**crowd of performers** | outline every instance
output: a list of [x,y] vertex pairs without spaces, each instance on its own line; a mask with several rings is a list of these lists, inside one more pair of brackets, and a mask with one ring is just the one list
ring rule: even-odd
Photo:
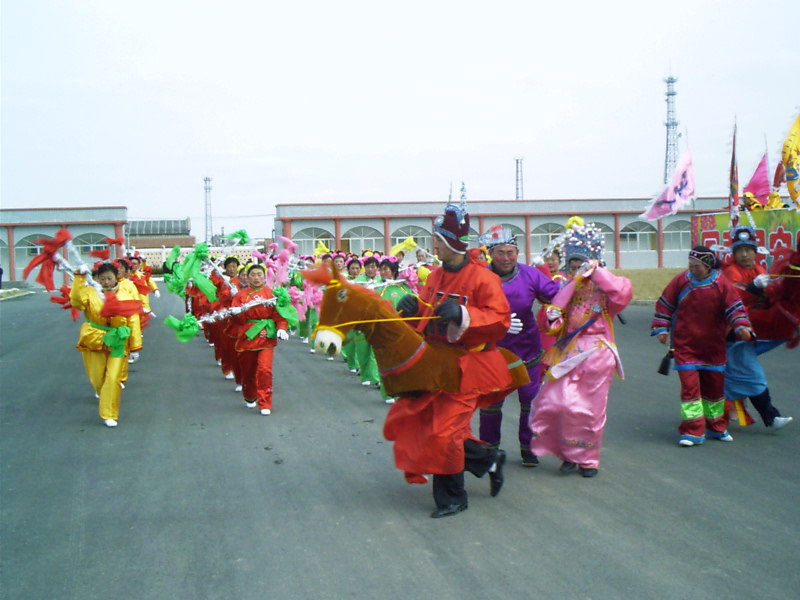
[[[395,463],[411,484],[433,480],[434,519],[458,514],[469,507],[463,472],[489,476],[491,497],[503,488],[506,453],[501,448],[502,411],[506,397],[516,390],[520,405],[518,435],[521,465],[534,468],[545,454],[559,458],[561,473],[577,472],[589,479],[598,475],[609,390],[614,374],[624,378],[613,325],[632,298],[632,282],[604,268],[602,231],[573,217],[559,240],[543,252],[543,263],[533,267],[520,262],[516,238],[506,226],[492,227],[478,239],[481,248],[468,248],[469,216],[464,205],[449,204],[434,225],[434,253],[418,248],[414,261],[404,261],[404,248],[390,254],[325,252],[315,256],[295,254],[296,246],[287,238],[268,255],[257,253],[243,265],[233,256],[211,259],[202,243],[181,263],[175,250],[164,266],[165,287],[185,299],[186,315],[165,320],[182,342],[193,339],[201,328],[224,377],[233,382],[247,406],[266,416],[273,412],[273,353],[278,341],[296,335],[314,351],[327,348],[339,334],[344,362],[365,387],[378,389],[389,407],[383,435],[393,443]],[[755,261],[759,248],[752,227],[734,227],[731,247],[724,261],[710,248],[698,245],[689,252],[688,268],[667,285],[657,303],[650,334],[669,347],[668,355],[680,379],[679,446],[698,446],[709,438],[730,443],[729,423],[734,406],[741,425],[749,424],[744,402],[748,397],[768,429],[779,430],[793,420],[774,407],[758,356],[781,345],[795,347],[800,339],[800,250],[774,265],[769,273]],[[77,346],[99,401],[99,416],[106,426],[116,427],[129,363],[136,361],[143,346],[142,329],[151,316],[148,295],[161,293],[137,255],[72,268],[59,254],[67,233],[46,245],[39,280],[52,288],[52,266],[46,267],[47,257],[72,276],[72,288],[62,288],[61,304],[85,315]],[[455,383],[428,390],[418,381],[399,385],[392,378],[401,371],[376,354],[364,323],[405,320],[421,341],[419,348],[454,355],[458,371]],[[346,289],[362,289],[380,297],[392,317],[322,326],[320,310],[325,289],[339,287],[339,300],[346,298]],[[479,412],[479,433],[474,435],[470,421]],[[431,360],[428,369],[441,368]]]

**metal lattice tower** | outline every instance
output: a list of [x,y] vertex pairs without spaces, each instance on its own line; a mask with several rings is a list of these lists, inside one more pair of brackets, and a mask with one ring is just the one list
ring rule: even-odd
[[523,183],[522,164],[523,158],[515,158],[516,166],[516,200],[523,200]]
[[677,127],[680,122],[676,119],[675,100],[677,93],[674,89],[674,85],[677,81],[677,78],[670,76],[663,80],[667,85],[666,97],[667,109],[667,118],[665,122],[666,130],[666,147],[664,171],[664,184],[666,184],[676,167],[678,159],[678,132]]
[[211,205],[211,200],[210,196],[212,179],[210,177],[206,177],[202,180],[204,181],[205,201],[205,242],[210,244],[212,237],[212,228]]

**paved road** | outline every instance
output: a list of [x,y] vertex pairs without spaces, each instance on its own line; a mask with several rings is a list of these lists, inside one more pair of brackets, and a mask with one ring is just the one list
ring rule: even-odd
[[[538,469],[523,469],[516,460],[516,401],[508,403],[504,443],[511,457],[504,491],[490,499],[488,480],[469,477],[470,510],[451,519],[431,520],[430,487],[406,485],[380,432],[386,408],[375,391],[363,389],[341,363],[313,355],[295,337],[279,346],[275,363],[276,408],[268,418],[247,409],[215,366],[210,348],[199,338],[181,345],[160,322],[148,329],[142,359],[132,367],[118,429],[103,428],[76,350],[77,326],[43,294],[0,302],[1,475],[2,597],[9,599],[225,599],[428,598],[460,600],[495,598],[663,599],[668,598],[784,599],[796,596],[800,585],[797,458],[800,421],[772,436],[761,425],[731,429],[736,441],[686,449],[677,447],[678,377],[655,374],[663,349],[646,336],[651,308],[629,307],[627,326],[617,328],[628,379],[613,385],[601,475],[592,480],[557,473],[558,461],[549,456]],[[797,372],[800,354],[779,349],[767,355],[766,366],[778,407],[800,418]],[[177,298],[164,297],[153,304],[160,317],[180,312]]]

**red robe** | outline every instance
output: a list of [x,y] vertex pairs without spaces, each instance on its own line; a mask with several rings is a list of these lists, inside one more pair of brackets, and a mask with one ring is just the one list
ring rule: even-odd
[[468,264],[455,273],[439,268],[432,271],[420,293],[420,316],[432,316],[434,308],[444,300],[451,299],[466,307],[467,314],[460,327],[450,324],[446,336],[438,332],[435,319],[419,321],[416,328],[425,333],[426,339],[448,342],[467,350],[462,367],[462,393],[431,392],[412,397],[400,397],[391,407],[384,425],[384,437],[393,442],[396,467],[404,471],[409,483],[424,483],[423,474],[454,474],[465,470],[464,441],[473,438],[470,423],[474,410],[497,399],[491,392],[503,386],[504,379],[511,380],[505,360],[493,346],[505,336],[510,324],[510,309],[499,278],[477,259],[477,249],[469,253]]
[[656,305],[655,317],[652,324],[652,333],[656,334],[672,330],[672,341],[676,370],[698,369],[724,372],[726,361],[726,336],[730,329],[752,328],[736,289],[719,271],[714,270],[708,278],[699,282],[693,279],[688,271],[678,274],[665,288]]

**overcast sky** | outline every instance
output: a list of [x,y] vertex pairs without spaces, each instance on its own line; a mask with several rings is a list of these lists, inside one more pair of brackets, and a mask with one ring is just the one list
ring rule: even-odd
[[676,100],[682,151],[688,142],[694,156],[699,195],[726,195],[733,125],[737,119],[740,179],[746,181],[766,149],[773,170],[784,138],[800,107],[800,58],[795,1],[723,2],[715,0],[571,2],[501,1],[222,1],[3,0],[0,16],[2,48],[1,197],[2,207],[127,206],[129,218],[191,218],[195,236],[204,237],[204,176],[211,176],[214,233],[244,228],[253,236],[270,235],[276,203],[446,200],[450,186],[465,180],[470,200],[515,198],[515,158],[523,158],[524,198],[649,197],[663,189],[666,108],[664,76],[678,77]]

